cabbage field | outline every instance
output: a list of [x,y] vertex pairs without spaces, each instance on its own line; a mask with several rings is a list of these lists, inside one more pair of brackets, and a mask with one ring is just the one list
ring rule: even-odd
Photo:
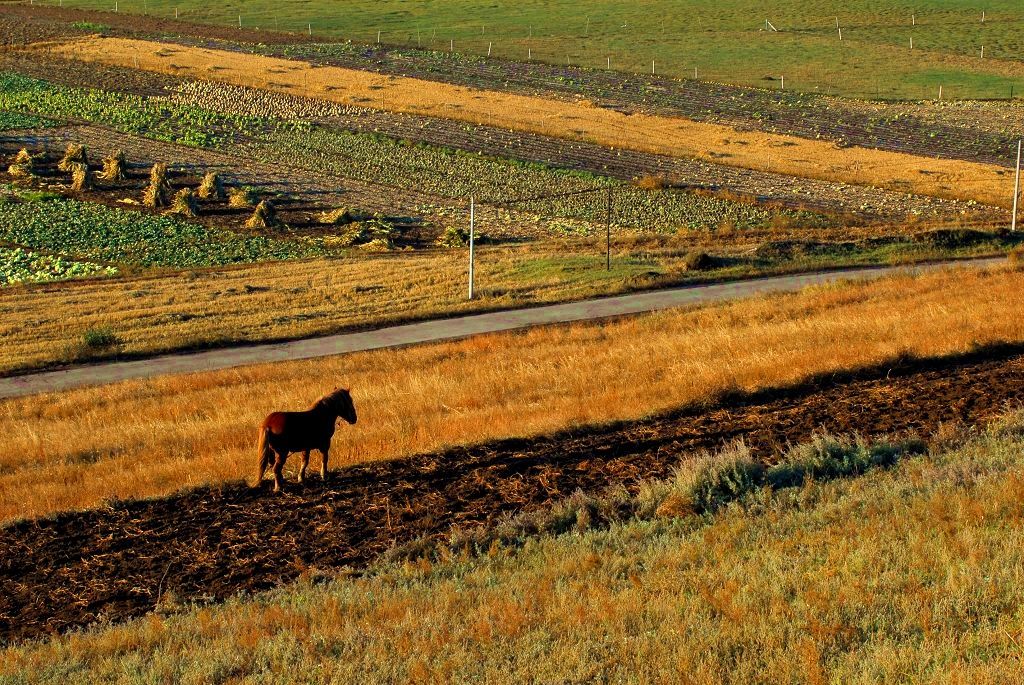
[[[407,188],[441,197],[464,199],[474,195],[479,202],[495,205],[516,201],[513,208],[555,219],[571,219],[603,223],[608,202],[604,193],[578,194],[596,187],[614,187],[614,223],[619,226],[659,231],[673,231],[677,229],[710,230],[724,223],[740,228],[766,226],[782,215],[791,225],[828,226],[830,217],[812,212],[776,208],[738,202],[671,189],[652,190],[626,185],[608,177],[418,143],[367,133],[355,133],[316,127],[302,134],[279,132],[237,146],[244,154],[270,162],[285,159],[296,166],[394,188]],[[525,198],[563,194],[560,198],[521,202]]]
[[61,254],[68,258],[139,267],[189,268],[319,256],[325,253],[323,248],[313,243],[296,239],[246,235],[200,225],[169,217],[151,215],[68,199],[47,199],[31,202],[0,202],[0,243]]
[[21,248],[0,247],[0,286],[23,283],[52,281],[91,276],[116,275],[119,270],[115,267],[71,259],[62,256],[40,254]]
[[254,135],[278,128],[303,129],[307,125],[297,122],[215,112],[194,106],[178,104],[165,97],[146,97],[133,94],[65,86],[10,72],[0,72],[0,109],[15,115],[45,115],[57,118],[99,123],[121,131],[161,140],[202,147],[215,146],[242,136]]

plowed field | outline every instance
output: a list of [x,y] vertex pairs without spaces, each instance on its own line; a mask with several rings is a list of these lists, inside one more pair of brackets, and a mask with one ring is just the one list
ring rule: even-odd
[[663,477],[687,454],[742,438],[761,458],[771,462],[787,444],[802,442],[818,430],[871,436],[915,431],[926,435],[944,422],[980,422],[1016,403],[1024,390],[1024,358],[1017,349],[949,360],[905,363],[807,383],[803,386],[730,400],[709,408],[684,410],[643,421],[579,430],[539,438],[510,440],[387,462],[358,465],[335,472],[330,483],[289,484],[283,496],[237,482],[192,490],[169,498],[111,503],[106,508],[17,523],[0,530],[0,641],[26,639],[103,620],[120,620],[152,610],[161,594],[172,591],[181,599],[221,599],[238,592],[262,590],[293,579],[310,566],[327,571],[344,567],[362,568],[391,546],[423,536],[444,536],[455,526],[487,524],[504,514],[546,507],[578,490],[591,491]]

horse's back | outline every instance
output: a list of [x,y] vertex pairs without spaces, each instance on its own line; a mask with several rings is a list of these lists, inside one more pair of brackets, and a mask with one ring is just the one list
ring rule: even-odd
[[286,412],[274,412],[266,416],[261,425],[261,430],[276,434],[281,434],[287,429],[288,421],[288,417]]

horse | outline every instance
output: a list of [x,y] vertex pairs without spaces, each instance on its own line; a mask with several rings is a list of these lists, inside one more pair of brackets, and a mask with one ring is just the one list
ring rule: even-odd
[[282,484],[282,472],[285,461],[291,453],[302,452],[303,460],[297,479],[300,484],[304,481],[311,450],[318,450],[321,454],[321,478],[326,483],[328,456],[331,440],[335,431],[335,422],[339,417],[351,424],[357,423],[357,414],[348,389],[336,389],[317,401],[305,411],[293,412],[275,412],[268,415],[260,425],[258,444],[258,464],[257,477],[253,487],[259,487],[273,457],[274,492],[280,492]]

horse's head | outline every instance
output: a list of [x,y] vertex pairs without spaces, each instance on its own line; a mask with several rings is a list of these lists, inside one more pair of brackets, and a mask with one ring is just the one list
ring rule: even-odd
[[357,415],[351,395],[348,389],[337,389],[326,398],[328,404],[338,417],[342,418],[350,424],[355,424],[357,421]]

